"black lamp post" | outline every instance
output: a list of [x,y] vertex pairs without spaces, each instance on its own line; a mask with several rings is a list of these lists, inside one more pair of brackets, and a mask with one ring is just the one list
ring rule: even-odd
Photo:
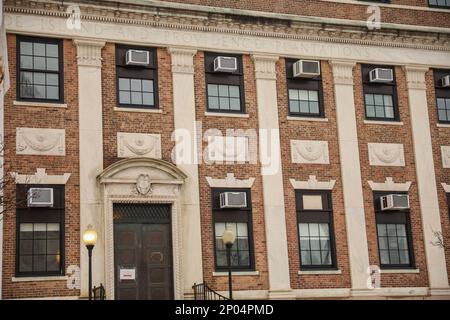
[[88,284],[89,296],[89,300],[92,300],[92,251],[96,243],[97,239],[97,234],[95,230],[93,230],[91,225],[88,225],[87,229],[84,232],[82,237],[84,244],[85,244],[88,251],[88,262],[89,266],[88,273]]
[[232,277],[231,256],[231,249],[235,241],[235,235],[231,229],[227,229],[223,232],[222,236],[222,240],[226,247],[227,260],[229,284],[229,299],[231,300],[233,299],[232,294]]

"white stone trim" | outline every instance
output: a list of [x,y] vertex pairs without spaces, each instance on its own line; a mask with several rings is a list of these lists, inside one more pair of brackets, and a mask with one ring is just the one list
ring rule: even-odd
[[426,88],[425,73],[428,72],[429,68],[428,67],[411,65],[402,66],[404,71],[405,71],[406,75],[407,88],[411,90],[426,90]]
[[16,101],[16,100],[12,102],[14,106],[34,107],[59,108],[67,108],[67,104],[65,103],[49,103],[45,102],[23,101]]
[[386,125],[397,126],[401,126],[405,124],[403,122],[393,121],[382,121],[368,120],[364,120],[364,124],[373,125]]
[[373,191],[393,191],[404,192],[408,192],[412,183],[413,182],[409,181],[404,183],[396,183],[394,182],[392,177],[386,177],[386,178],[385,182],[381,183],[376,183],[371,180],[367,181]]
[[[232,271],[232,276],[258,276],[260,275],[259,271]],[[228,276],[228,272],[213,272],[213,277],[221,277]]]
[[250,188],[252,187],[255,180],[255,178],[253,177],[246,179],[239,179],[235,178],[234,173],[227,173],[226,178],[222,179],[217,179],[210,177],[206,177],[206,179],[208,183],[211,188]]
[[377,298],[396,297],[408,297],[419,296],[423,297],[428,296],[429,292],[429,287],[398,287],[392,288],[383,288],[360,290],[351,290],[351,296],[356,298],[373,297]]
[[349,0],[320,0],[323,1],[335,3],[340,3],[356,5],[363,6],[373,6],[375,5],[380,7],[393,8],[412,10],[421,11],[441,12],[445,12],[448,13],[448,9],[437,8],[433,8],[424,6],[416,6],[399,4],[383,3],[378,3],[374,4],[374,3],[369,1]]
[[126,112],[143,113],[147,113],[162,114],[164,110],[160,109],[150,109],[126,107],[114,107],[114,111],[121,112]]
[[216,112],[205,112],[204,114],[205,116],[216,117],[224,117],[241,118],[249,118],[249,114],[232,113],[228,113],[222,112],[224,113]]
[[334,187],[336,180],[322,181],[318,182],[320,181],[317,180],[315,175],[310,175],[308,180],[306,181],[302,181],[293,179],[289,179],[290,182],[294,189],[303,190],[332,190]]
[[446,193],[450,193],[450,184],[442,183],[441,184],[444,189]]
[[252,58],[254,62],[255,72],[255,76],[257,79],[261,79],[276,80],[276,63],[279,59],[279,57],[277,56],[261,55],[252,55]]
[[383,274],[418,274],[420,273],[420,269],[380,269],[380,273]]
[[188,49],[172,47],[170,46],[168,50],[171,55],[172,63],[172,73],[179,73],[194,74],[194,66],[192,61],[194,56],[197,52],[197,50]]
[[45,168],[37,168],[35,174],[31,175],[21,174],[14,172],[10,172],[11,177],[14,179],[16,184],[58,184],[65,185],[70,177],[72,173],[65,173],[62,175],[51,175],[47,174]]
[[286,119],[290,121],[298,121],[315,122],[327,122],[329,121],[328,118],[319,118],[301,117],[291,116],[287,116],[287,118]]
[[298,275],[338,275],[342,274],[342,272],[339,268],[339,270],[300,270],[298,271]]
[[13,282],[33,282],[52,281],[66,281],[70,278],[67,276],[44,276],[42,277],[12,277],[11,280]]
[[437,127],[444,128],[450,128],[450,124],[438,123],[437,122]]
[[295,296],[295,298],[299,299],[320,298],[348,298],[350,295],[351,289],[347,288],[334,288],[332,289],[294,289],[293,292]]
[[101,54],[101,50],[104,46],[106,42],[80,39],[74,39],[73,41],[77,49],[77,66],[84,66],[101,68],[102,59]]
[[142,157],[161,159],[162,155],[161,148],[161,134],[143,133],[117,132],[117,155],[119,158]]

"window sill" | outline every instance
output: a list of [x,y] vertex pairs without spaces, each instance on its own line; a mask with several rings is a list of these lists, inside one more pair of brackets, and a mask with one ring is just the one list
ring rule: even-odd
[[67,108],[67,104],[61,103],[51,103],[45,102],[25,101],[13,101],[13,105],[16,106],[33,107],[37,107],[56,108]]
[[204,116],[221,117],[226,117],[243,118],[249,118],[249,114],[231,113],[212,112],[211,112],[205,112]]
[[340,270],[300,270],[299,272],[298,270],[298,275],[335,275],[342,274],[342,271]]
[[287,116],[287,120],[298,121],[302,121],[319,122],[328,122],[328,118],[319,118],[301,117],[291,116]]
[[28,282],[47,281],[68,281],[66,280],[70,277],[66,276],[43,276],[39,277],[12,277],[11,281],[14,282]]
[[450,128],[450,124],[438,123],[437,122],[437,127],[448,128]]
[[[235,276],[259,276],[259,271],[232,271],[232,275]],[[213,272],[213,276],[215,277],[228,276],[228,272],[224,271],[225,272]]]
[[381,125],[386,125],[401,126],[405,124],[403,122],[391,121],[372,120],[364,120],[364,124]]
[[115,106],[114,111],[125,112],[130,112],[147,113],[151,113],[162,114],[162,109],[152,109],[140,108],[116,107]]
[[383,274],[416,274],[420,273],[420,270],[418,269],[380,269],[380,273]]

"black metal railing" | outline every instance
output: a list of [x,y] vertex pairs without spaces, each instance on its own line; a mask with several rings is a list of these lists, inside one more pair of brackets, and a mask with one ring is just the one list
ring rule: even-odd
[[192,288],[193,288],[194,294],[194,300],[228,300],[230,299],[218,293],[212,289],[204,282],[205,283],[198,284],[194,284]]
[[95,287],[95,285],[93,289],[92,288],[93,296],[93,300],[104,300],[106,299],[106,295],[104,286],[101,283],[99,287]]

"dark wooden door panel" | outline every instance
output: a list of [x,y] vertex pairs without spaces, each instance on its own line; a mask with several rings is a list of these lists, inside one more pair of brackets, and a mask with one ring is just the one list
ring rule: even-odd
[[[135,224],[127,218],[126,222],[116,219],[114,225],[115,269],[116,299],[123,299],[132,300],[136,299],[155,300],[162,300],[173,299],[173,275],[172,258],[171,223],[151,223],[147,221],[142,222],[137,220]],[[128,280],[120,279],[120,268],[127,269],[136,268],[136,276],[135,280]],[[170,206],[166,208],[170,211]]]

